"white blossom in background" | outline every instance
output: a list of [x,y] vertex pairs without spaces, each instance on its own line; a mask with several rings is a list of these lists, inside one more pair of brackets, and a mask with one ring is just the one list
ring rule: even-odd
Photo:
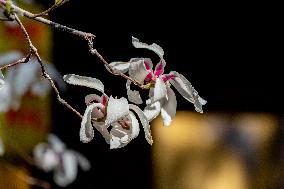
[[72,183],[76,179],[78,170],[78,166],[82,168],[85,172],[91,168],[90,162],[84,156],[78,152],[73,150],[67,149],[65,144],[56,136],[52,134],[49,134],[48,139],[48,143],[39,143],[34,149],[34,158],[37,166],[43,170],[43,171],[48,172],[53,171],[54,175],[54,181],[58,186],[64,187]]
[[[42,76],[41,70],[36,58],[32,57],[29,62],[24,64],[20,64],[12,68],[7,70],[4,78],[0,73],[0,112],[6,112],[11,109],[16,110],[20,107],[21,101],[22,96],[26,94],[29,90],[33,95],[40,96],[46,96],[51,89],[51,86],[48,81],[44,78]],[[57,83],[60,89],[65,90],[66,86],[60,74],[52,64],[45,63],[45,68],[47,73],[51,75],[51,76]],[[12,51],[4,54],[0,54],[0,66],[7,65],[5,64],[11,63],[20,59],[24,57],[20,52],[16,51]]]
[[93,139],[94,135],[93,127],[97,129],[102,135],[105,138],[106,142],[110,144],[110,149],[119,148],[126,146],[130,141],[138,136],[140,130],[139,127],[139,123],[136,117],[133,112],[137,114],[144,129],[145,137],[149,144],[152,144],[152,140],[149,122],[141,109],[137,106],[132,104],[128,104],[127,99],[122,97],[118,99],[111,96],[109,98],[104,92],[104,87],[103,83],[99,80],[94,78],[70,74],[63,77],[65,81],[70,84],[83,86],[95,89],[101,92],[103,94],[101,96],[94,94],[87,95],[85,98],[85,102],[87,106],[81,123],[80,136],[80,140],[85,143],[89,142]]
[[3,156],[5,152],[5,147],[2,139],[0,136],[0,156]]
[[0,90],[4,85],[5,83],[3,74],[1,70],[0,71]]
[[[172,71],[168,74],[164,74],[164,70],[166,63],[163,57],[164,53],[163,49],[158,45],[154,43],[150,45],[141,42],[136,38],[132,37],[132,43],[135,48],[143,48],[148,49],[156,53],[160,57],[160,62],[156,65],[154,71],[152,61],[148,58],[133,58],[128,62],[114,62],[110,63],[110,64],[114,70],[120,72],[124,73],[128,71],[130,77],[143,84],[150,89],[149,94],[149,98],[146,102],[147,106],[145,107],[144,112],[149,121],[151,121],[155,118],[161,113],[165,127],[166,126],[170,125],[171,122],[176,113],[176,109],[177,105],[176,97],[174,92],[171,88],[171,85],[187,100],[192,103],[193,103],[197,112],[203,113],[202,106],[206,104],[206,101],[199,96],[198,93],[187,79],[181,74],[175,71]],[[128,98],[132,102],[138,104],[142,104],[142,100],[138,91],[133,91],[130,89],[131,81],[127,81],[126,85]]]

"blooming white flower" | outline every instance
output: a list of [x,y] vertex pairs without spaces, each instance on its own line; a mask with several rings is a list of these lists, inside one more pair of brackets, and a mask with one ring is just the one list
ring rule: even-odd
[[46,172],[54,171],[54,182],[60,186],[64,187],[68,185],[74,181],[77,177],[78,165],[85,171],[89,170],[91,167],[90,163],[83,155],[76,151],[67,149],[64,143],[56,136],[52,134],[49,134],[48,139],[48,143],[39,143],[34,149],[34,158],[37,166]]
[[81,123],[80,136],[80,140],[85,143],[89,142],[93,139],[94,135],[93,127],[95,127],[102,135],[109,144],[111,149],[124,147],[133,139],[137,137],[139,133],[139,125],[138,121],[136,117],[132,111],[133,111],[137,114],[144,129],[145,137],[149,144],[152,144],[152,140],[149,122],[141,109],[135,105],[128,103],[127,99],[123,97],[119,99],[107,96],[104,92],[104,86],[100,80],[93,78],[71,74],[64,76],[64,80],[70,84],[83,86],[93,88],[101,92],[103,94],[100,96],[93,94],[87,95],[85,98],[85,102],[87,106]]
[[[5,112],[11,109],[15,110],[19,108],[22,96],[29,91],[36,96],[44,96],[50,91],[51,87],[47,80],[42,77],[40,66],[37,62],[36,58],[32,57],[30,61],[25,64],[21,64],[7,70],[5,74],[5,78],[4,79],[0,72],[0,112]],[[64,90],[67,85],[62,81],[62,77],[55,67],[51,64],[45,63],[45,69],[57,83],[59,87]],[[24,57],[20,52],[16,51],[11,51],[4,54],[0,54],[0,66],[16,61],[23,57]]]
[[[145,107],[144,112],[148,119],[150,121],[159,115],[160,111],[164,122],[164,125],[168,126],[171,122],[176,113],[176,109],[177,103],[175,94],[170,87],[172,84],[176,89],[185,99],[194,104],[195,108],[197,112],[203,113],[202,106],[206,104],[206,101],[199,96],[197,92],[188,80],[181,74],[175,71],[172,71],[168,74],[164,74],[164,67],[167,65],[163,57],[164,53],[163,49],[158,45],[154,43],[150,45],[141,42],[136,38],[132,37],[132,43],[135,48],[143,48],[148,49],[156,53],[160,58],[160,62],[158,63],[153,72],[153,64],[151,60],[147,58],[134,58],[127,62],[113,62],[110,64],[114,70],[124,73],[128,71],[130,77],[143,84],[150,89],[149,94],[149,100],[146,101],[147,106]],[[127,92],[129,100],[134,103],[141,104],[142,102],[140,95],[138,91],[132,91],[130,88],[131,81],[127,81]]]

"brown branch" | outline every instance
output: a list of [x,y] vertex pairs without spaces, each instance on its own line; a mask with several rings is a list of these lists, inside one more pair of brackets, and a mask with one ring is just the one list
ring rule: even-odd
[[[12,4],[11,6],[15,12],[17,12],[26,17],[40,22],[44,24],[49,25],[53,27],[62,31],[70,33],[82,37],[87,40],[90,52],[98,57],[101,61],[108,69],[113,75],[118,75],[126,79],[131,81],[142,89],[147,89],[144,85],[132,78],[123,73],[118,72],[114,70],[98,51],[94,48],[93,47],[93,40],[96,36],[93,34],[84,32],[65,26],[41,17],[36,17],[36,14],[31,13]],[[4,0],[0,0],[0,2],[2,6],[6,5],[6,1]],[[70,0],[66,0],[66,2],[68,1]]]
[[49,8],[42,12],[35,14],[34,13],[34,17],[46,16],[47,15],[52,11],[59,7],[60,6],[61,6],[70,0],[63,0],[62,2],[58,4],[54,4]]
[[32,53],[32,54],[37,52],[37,50],[33,45],[29,36],[29,35],[26,30],[24,26],[16,14],[14,14],[15,19],[16,21],[19,25],[24,35],[24,36],[26,39],[28,43],[30,49],[30,53]]
[[3,70],[17,65],[23,63],[27,63],[29,61],[32,54],[30,51],[27,56],[19,60],[18,60],[15,62],[5,65],[1,67],[0,66],[0,70]]
[[[92,54],[96,55],[109,70],[113,75],[118,75],[126,79],[131,81],[136,85],[143,89],[147,89],[146,88],[145,86],[134,79],[130,78],[130,77],[123,73],[117,72],[114,70],[112,68],[109,64],[98,51],[94,48],[93,47],[93,40],[96,36],[93,34],[84,32],[65,26],[54,22],[44,18],[40,17],[36,17],[35,14],[31,13],[16,6],[12,4],[11,6],[15,12],[19,12],[21,14],[26,17],[40,22],[51,26],[62,31],[64,31],[82,37],[87,40],[89,48],[89,50]],[[3,4],[1,5],[5,5],[5,1],[4,0],[0,0],[0,2]],[[65,2],[69,1],[70,0],[66,0]]]
[[44,77],[49,81],[57,96],[57,100],[62,104],[66,106],[69,109],[75,113],[82,119],[83,117],[80,113],[69,104],[63,99],[61,98],[60,93],[54,82],[50,76],[45,70],[44,66],[39,54],[38,53],[36,48],[32,43],[30,38],[25,28],[20,20],[16,14],[14,14],[15,18],[15,19],[19,25],[28,43],[30,50],[30,54],[35,55],[40,65],[43,77]]
[[[32,19],[36,21],[40,22],[44,24],[49,25],[54,28],[59,30],[73,34],[84,38],[89,37],[95,38],[94,37],[96,36],[93,34],[81,31],[65,26],[52,21],[41,17],[35,17],[35,14],[34,14],[19,7],[13,4],[11,4],[11,9],[12,9],[14,13],[19,13],[19,15],[22,15],[30,19]],[[5,10],[6,2],[5,0],[0,0],[0,4]]]
[[[78,116],[82,119],[83,117],[78,111],[69,104],[63,99],[61,97],[59,91],[55,85],[54,82],[48,74],[44,71],[42,72],[44,77],[49,81],[56,94],[57,98],[58,101],[72,111]],[[39,63],[42,65],[42,62]]]
[[93,38],[86,38],[86,39],[88,42],[89,49],[90,53],[96,55],[101,61],[108,69],[113,75],[118,75],[128,80],[129,80],[142,89],[147,89],[144,85],[132,78],[123,73],[115,71],[112,67],[94,47],[93,49]]

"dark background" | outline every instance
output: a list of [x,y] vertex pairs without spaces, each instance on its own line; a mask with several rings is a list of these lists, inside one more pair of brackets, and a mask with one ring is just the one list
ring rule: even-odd
[[[205,113],[217,111],[228,112],[253,111],[262,112],[283,113],[283,85],[279,63],[283,63],[276,56],[280,51],[277,35],[278,29],[270,10],[265,5],[257,4],[252,5],[244,4],[208,4],[204,2],[199,4],[174,2],[140,1],[129,3],[122,1],[114,1],[72,0],[50,14],[54,21],[80,30],[93,33],[97,36],[94,42],[97,49],[109,62],[120,60],[126,61],[133,57],[151,57],[155,63],[159,58],[152,52],[132,47],[131,36],[135,36],[144,42],[159,44],[165,50],[165,58],[167,62],[166,73],[174,69],[190,80],[200,95],[209,102],[204,108]],[[96,132],[95,139],[87,144],[80,143],[78,134],[80,126],[80,120],[71,112],[54,100],[53,107],[54,132],[67,143],[69,147],[77,149],[92,161],[92,169],[88,173],[80,172],[77,180],[67,188],[151,188],[151,147],[146,143],[143,132],[125,148],[111,151],[102,137]],[[86,41],[73,35],[54,30],[54,62],[62,74],[74,73],[97,78],[104,82],[106,94],[120,97],[126,95],[125,80],[117,76],[113,76],[106,71],[102,63],[93,55],[89,53]],[[85,95],[97,92],[82,87],[70,86],[67,91],[61,95],[82,113],[85,109],[84,100]],[[194,106],[177,94],[178,110],[194,110]]]

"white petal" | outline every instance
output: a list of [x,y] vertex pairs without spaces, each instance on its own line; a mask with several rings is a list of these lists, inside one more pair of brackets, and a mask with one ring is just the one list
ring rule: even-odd
[[[134,114],[130,111],[129,114],[131,121],[131,129],[130,127],[131,133],[131,139],[133,139],[137,137],[140,131],[139,124],[139,123]],[[131,103],[130,106],[131,107],[132,107]]]
[[132,43],[135,48],[143,48],[148,49],[154,52],[161,58],[163,57],[164,53],[163,49],[158,45],[155,43],[154,43],[150,45],[149,45],[145,43],[140,42],[139,39],[138,39],[134,37],[132,37]]
[[42,169],[46,172],[48,172],[52,170],[56,167],[57,167],[59,163],[59,159],[57,157],[56,153],[50,148],[49,147],[46,143],[40,143],[34,148],[33,153],[35,162],[38,167]]
[[165,100],[165,101],[161,109],[161,115],[163,119],[163,122],[165,126],[169,126],[171,122],[173,117],[175,116],[176,112],[177,103],[175,94],[172,89],[168,87],[167,90],[168,100]]
[[115,149],[123,147],[127,145],[127,144],[121,142],[121,138],[115,136],[115,134],[111,135],[110,145],[110,149]]
[[129,107],[127,99],[123,97],[119,99],[116,99],[111,96],[109,99],[107,107],[107,115],[105,123],[105,125],[109,125],[115,122],[129,114]]
[[135,116],[131,111],[129,115],[123,120],[121,121],[126,121],[129,127],[129,129],[126,129],[124,128],[117,122],[111,125],[113,126],[113,127],[110,132],[111,139],[110,142],[110,149],[120,148],[126,146],[130,141],[138,136],[140,130],[139,127],[139,123]]
[[177,77],[175,77],[169,80],[170,82],[178,91],[185,99],[194,104],[195,108],[196,111],[202,113],[203,113],[202,106],[206,104],[206,101],[200,97],[199,96],[197,92],[188,80],[182,75],[177,72],[172,71],[174,72],[169,73],[172,74]]
[[91,119],[92,111],[94,108],[99,107],[102,105],[98,103],[94,103],[90,105],[85,109],[84,115],[82,119],[80,131],[80,139],[83,143],[87,143],[91,141],[93,139],[94,135],[94,131],[92,127],[92,123]]
[[205,105],[207,102],[207,101],[200,97],[198,97],[198,99],[201,104],[201,105]]
[[54,151],[59,153],[65,150],[66,146],[65,145],[57,136],[53,134],[49,134],[48,137],[48,143],[51,144],[51,147]]
[[146,106],[144,110],[145,111],[143,111],[149,122],[150,122],[154,119],[160,114],[161,108],[161,103],[160,101],[156,101],[156,102],[151,103]]
[[10,51],[6,53],[1,53],[0,56],[0,66],[6,65],[7,64],[12,63],[22,58],[23,58],[23,56],[21,52],[19,51]]
[[56,184],[62,187],[64,187],[68,185],[73,182],[76,178],[78,169],[78,163],[75,155],[72,153],[68,151],[67,151],[63,154],[62,155],[62,160],[60,166],[58,166],[54,173],[54,180]]
[[154,99],[152,100],[157,101],[158,101],[166,97],[167,97],[167,91],[166,86],[162,79],[160,78],[156,78],[156,80],[154,90]]
[[131,137],[130,130],[123,129],[119,124],[114,124],[113,127],[110,132],[110,149],[114,149],[123,147],[127,145],[132,139]]
[[137,106],[132,104],[130,104],[129,107],[131,110],[135,110],[134,111],[138,116],[140,120],[143,127],[145,133],[145,137],[147,141],[151,146],[153,142],[153,140],[152,139],[150,127],[149,123],[149,119],[148,119],[146,114]]
[[126,83],[127,93],[128,99],[129,101],[134,103],[137,104],[142,104],[143,102],[140,95],[139,91],[133,90],[130,89],[130,86],[132,82],[129,80],[128,79]]
[[94,127],[101,133],[105,140],[109,145],[110,141],[110,135],[108,129],[107,131],[108,126],[106,126],[104,122],[98,122],[94,121],[93,124]]
[[[121,73],[126,73],[128,71],[130,63],[129,62],[115,61],[117,62],[112,62],[109,64],[113,69],[115,71]],[[108,67],[106,67],[108,71],[109,71]]]
[[91,104],[92,102],[93,104],[95,100],[96,103],[99,103],[101,98],[101,96],[94,94],[88,94],[90,95],[86,95],[85,98],[85,103],[87,106]]
[[81,170],[88,171],[91,167],[91,165],[89,160],[84,156],[80,153],[75,151],[72,152],[76,155],[78,162],[79,166],[83,169]]
[[65,81],[70,84],[76,85],[83,86],[96,89],[97,90],[103,93],[104,91],[104,87],[103,83],[99,80],[98,79],[84,76],[81,76],[73,74],[63,75],[64,82]]
[[138,58],[136,59],[132,59],[130,63],[129,72],[129,76],[133,79],[134,79],[140,83],[143,84],[146,77],[149,73],[149,72],[146,68],[144,63],[144,59]]

